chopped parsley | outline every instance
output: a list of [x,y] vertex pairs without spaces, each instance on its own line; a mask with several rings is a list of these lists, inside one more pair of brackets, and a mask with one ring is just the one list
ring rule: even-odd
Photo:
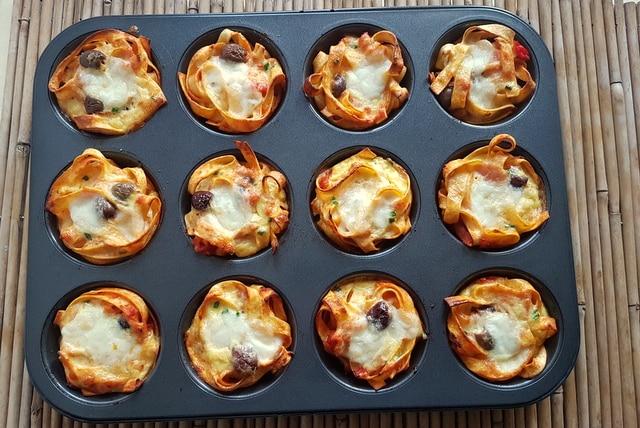
[[269,71],[272,67],[272,66],[269,62],[265,62],[263,65],[264,71]]
[[333,196],[331,203],[335,205],[338,205],[339,203],[339,201],[334,197]]
[[226,308],[222,310],[221,314],[226,314],[230,311],[228,310],[230,309]]
[[84,234],[85,238],[87,241],[91,241],[92,239],[92,235],[88,233],[85,232]]
[[537,321],[540,317],[540,314],[538,310],[536,309],[534,309],[532,313],[532,319],[533,321]]
[[119,112],[120,109],[117,107],[113,107],[111,110],[111,112],[115,113]]
[[262,236],[263,235],[267,232],[265,230],[261,228],[262,229],[260,229],[257,231],[258,235]]
[[352,43],[351,42],[350,47],[354,49],[358,49],[358,43],[354,43],[356,42]]
[[220,303],[221,302],[217,301],[213,303],[213,308],[217,308],[216,309],[219,307]]
[[395,210],[394,210],[390,212],[390,215],[388,221],[390,225],[396,221],[397,214]]

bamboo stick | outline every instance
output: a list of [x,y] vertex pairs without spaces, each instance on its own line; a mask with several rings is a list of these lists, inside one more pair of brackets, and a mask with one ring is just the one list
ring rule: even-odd
[[[627,287],[635,287],[634,281],[637,276],[635,269],[636,258],[634,229],[634,203],[638,203],[638,192],[633,192],[632,175],[637,175],[638,170],[632,173],[629,159],[631,152],[629,145],[630,137],[635,138],[635,125],[633,135],[629,135],[630,128],[627,124],[626,106],[632,104],[626,102],[625,90],[631,89],[623,84],[622,63],[629,64],[625,49],[619,49],[619,43],[626,44],[626,32],[624,21],[620,14],[622,4],[619,0],[615,4],[616,14],[613,3],[605,3],[603,7],[605,14],[605,28],[608,34],[617,34],[616,38],[607,38],[608,48],[609,68],[616,140],[617,171],[621,195],[628,195],[620,198],[619,222],[613,223],[615,233],[613,262],[616,278],[615,297],[617,307],[628,308]],[[633,366],[630,339],[629,311],[616,311],[618,318],[618,341],[621,373],[633,373]],[[634,376],[621,376],[621,386],[624,423],[628,425],[636,423],[634,388]],[[629,83],[628,73],[625,81]],[[614,21],[617,14],[618,22]]]
[[[584,184],[580,177],[583,168],[575,168],[584,163],[581,144],[570,144],[575,141],[581,141],[580,122],[570,120],[569,111],[565,109],[560,114],[563,125],[563,134],[565,161],[567,174],[567,193],[570,218],[576,220],[571,222],[574,259],[576,278],[576,285],[579,304],[584,304],[584,285],[582,277],[583,266],[581,249],[579,245],[580,231],[580,225],[584,229],[584,223],[579,223],[578,195],[584,195]],[[571,111],[579,117],[580,96],[579,91],[568,91],[568,76],[578,76],[576,48],[575,38],[574,19],[570,2],[566,1],[560,1],[560,8],[562,19],[562,35],[564,56],[558,51],[556,62],[556,67],[558,71],[558,96],[563,99],[563,104],[569,105]],[[562,407],[553,412],[560,413],[566,406],[567,414],[577,414],[577,400],[574,382],[569,381],[567,391],[564,395],[565,400],[561,403]],[[581,340],[579,359],[581,363],[585,363],[584,346],[584,340]],[[585,365],[576,363],[578,370],[586,370]],[[581,321],[580,331],[584,332],[584,326]],[[584,372],[580,372],[579,377],[584,378]],[[588,409],[584,409],[584,414],[588,415]],[[572,375],[569,379],[575,379]]]
[[[589,212],[590,219],[589,224],[590,252],[592,284],[596,333],[592,338],[596,341],[597,351],[595,356],[597,367],[592,366],[588,372],[598,372],[598,379],[594,382],[594,386],[599,389],[600,407],[600,413],[591,416],[590,424],[600,423],[604,426],[611,426],[612,421],[611,400],[609,391],[611,387],[610,381],[607,339],[607,322],[603,273],[602,240],[599,226],[601,222],[600,218],[603,214],[600,208],[607,205],[608,184],[606,180],[604,158],[602,151],[603,140],[600,101],[595,52],[596,51],[594,39],[602,34],[603,29],[599,27],[594,28],[591,24],[591,6],[589,2],[583,2],[581,11],[585,48],[586,79],[589,90],[589,101],[583,113],[589,120],[587,129],[591,138],[584,140],[586,144],[590,144],[591,151],[585,151],[585,155],[589,155],[591,161],[585,165],[593,170],[594,180],[594,187],[593,192],[586,195],[593,200]],[[606,207],[603,213],[606,219]]]
[[[626,23],[628,52],[630,76],[630,91],[633,105],[627,110],[633,113],[628,117],[636,118],[640,112],[640,76],[638,72],[640,65],[640,46],[638,28],[638,17],[636,13],[636,5],[629,3],[624,3],[624,15]],[[638,377],[640,370],[640,364],[638,360],[640,353],[640,299],[638,295],[640,284],[640,268],[636,267],[635,287],[628,287],[629,299],[629,309],[630,315],[632,356],[634,357],[635,397],[636,403],[640,403],[640,381]],[[638,165],[638,144],[631,144],[631,161],[633,165]],[[631,130],[635,121],[635,128],[636,142],[640,132],[640,120],[629,120]],[[636,419],[640,422],[640,405],[636,404]],[[634,182],[634,192],[636,193],[640,186]],[[640,242],[640,239],[636,238],[636,242]],[[632,138],[629,143],[634,143]],[[634,132],[630,130],[630,135]]]
[[[577,364],[578,370],[576,374],[579,380],[583,379],[582,399],[579,405],[582,410],[579,415],[587,420],[589,425],[599,425],[610,420],[610,414],[607,410],[603,416],[602,400],[608,400],[608,390],[604,388],[609,385],[605,380],[608,376],[608,360],[602,352],[606,352],[604,337],[598,341],[599,334],[606,334],[606,322],[603,305],[595,303],[604,300],[601,277],[601,261],[599,256],[600,238],[597,228],[598,220],[597,201],[599,192],[606,191],[606,185],[599,172],[604,168],[596,164],[602,162],[602,157],[597,154],[594,147],[596,139],[602,138],[599,133],[600,125],[598,95],[592,91],[596,86],[593,34],[591,25],[575,25],[576,40],[582,40],[584,44],[575,50],[580,53],[577,66],[578,73],[577,78],[579,85],[580,110],[576,115],[582,119],[576,139],[583,144],[574,144],[575,157],[584,156],[584,176],[577,175],[584,180],[579,182],[579,194],[585,195],[587,199],[579,199],[578,214],[577,218],[582,226],[580,236],[590,236],[589,242],[584,242],[580,247],[581,258],[583,262],[582,275],[584,296],[584,322],[585,333],[583,339],[585,350],[584,365]],[[572,3],[575,22],[583,23],[590,17],[588,4],[576,0]],[[588,390],[588,400],[584,396],[584,389]]]

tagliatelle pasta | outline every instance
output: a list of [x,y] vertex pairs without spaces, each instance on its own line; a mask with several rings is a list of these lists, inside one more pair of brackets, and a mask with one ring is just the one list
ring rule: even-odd
[[152,182],[147,178],[143,169],[139,167],[128,167],[122,168],[95,149],[86,149],[52,184],[46,204],[46,209],[56,216],[60,238],[65,246],[91,263],[100,264],[108,264],[117,262],[136,254],[145,247],[155,232],[160,221],[162,202]]
[[440,49],[435,65],[435,71],[430,73],[430,88],[437,96],[444,108],[457,118],[468,123],[481,124],[495,123],[513,113],[517,106],[531,96],[536,86],[527,67],[530,56],[527,50],[515,38],[515,31],[501,24],[487,24],[469,27],[458,42],[445,44]]
[[136,33],[137,28],[133,27],[129,32],[113,29],[101,30],[89,36],[57,66],[49,81],[48,88],[55,96],[62,112],[73,121],[80,130],[111,135],[121,135],[137,130],[145,124],[166,101],[161,85],[160,74],[151,57],[150,40]]
[[326,352],[338,358],[346,370],[359,379],[365,380],[376,390],[384,387],[387,381],[409,368],[411,355],[417,341],[426,339],[427,335],[413,302],[408,292],[398,285],[386,279],[363,277],[356,277],[341,283],[328,292],[323,298],[315,319],[316,330]]
[[391,31],[381,30],[370,36],[367,32],[358,37],[349,35],[342,38],[338,44],[331,46],[328,53],[319,51],[313,61],[313,73],[304,81],[303,90],[306,95],[314,100],[322,115],[338,127],[351,130],[363,130],[379,124],[386,120],[390,112],[401,106],[408,97],[409,91],[400,84],[405,75],[406,69],[400,46],[395,35]]
[[247,257],[270,245],[274,252],[278,247],[278,237],[289,225],[289,205],[286,192],[286,179],[284,175],[267,164],[260,162],[247,142],[235,141],[236,145],[244,158],[244,163],[233,155],[224,155],[206,161],[193,172],[188,183],[188,191],[191,196],[191,209],[184,217],[188,236],[193,236],[193,245],[196,252],[208,255]]
[[225,28],[220,34],[216,43],[200,48],[190,60],[186,73],[179,72],[178,77],[180,85],[189,105],[195,114],[205,119],[207,124],[211,125],[222,131],[234,133],[245,133],[257,130],[270,118],[280,103],[285,90],[286,77],[279,62],[259,43],[251,44],[242,33]]
[[342,249],[348,251],[361,251],[367,253],[378,251],[382,242],[395,239],[407,233],[411,229],[410,211],[412,200],[410,177],[402,167],[392,160],[377,155],[368,147],[354,155],[333,165],[319,174],[316,180],[315,197],[311,203],[312,213],[319,217],[317,223],[319,227],[329,239]]
[[185,346],[194,369],[200,378],[212,387],[221,391],[232,391],[255,384],[268,373],[275,373],[284,367],[291,361],[293,354],[288,348],[292,345],[291,331],[281,298],[273,289],[259,285],[248,285],[236,280],[226,280],[212,286],[197,311],[189,328],[185,333]]
[[89,396],[110,393],[129,393],[138,389],[147,378],[155,365],[160,346],[158,326],[143,299],[134,292],[122,288],[112,287],[104,287],[83,293],[75,299],[63,310],[57,312],[54,322],[61,330],[58,355],[64,369],[67,382],[70,386],[80,389],[83,395]]
[[[444,223],[452,226],[456,234],[466,245],[490,249],[502,248],[519,242],[521,234],[538,229],[550,216],[546,208],[546,199],[542,181],[527,159],[510,154],[516,147],[516,140],[509,134],[499,134],[493,138],[488,145],[479,148],[463,158],[450,161],[443,167],[441,184],[438,193],[438,203]],[[501,142],[508,144],[507,148],[500,146]]]
[[461,291],[458,295],[444,298],[450,309],[447,324],[451,346],[468,369],[485,379],[492,381],[505,381],[516,377],[531,378],[537,375],[546,367],[547,353],[544,341],[557,333],[556,320],[549,316],[546,308],[539,294],[527,280],[515,278],[487,277],[476,280]]

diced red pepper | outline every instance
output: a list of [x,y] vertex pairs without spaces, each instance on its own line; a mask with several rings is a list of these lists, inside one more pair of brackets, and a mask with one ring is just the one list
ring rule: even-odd
[[520,59],[526,61],[530,60],[530,55],[527,49],[521,44],[517,41],[514,41],[514,44],[515,56]]

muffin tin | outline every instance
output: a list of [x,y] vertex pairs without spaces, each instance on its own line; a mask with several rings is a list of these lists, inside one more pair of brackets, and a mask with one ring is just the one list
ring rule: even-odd
[[[72,418],[95,422],[190,419],[332,412],[395,411],[517,407],[540,401],[562,384],[573,367],[580,344],[577,303],[554,67],[547,48],[534,30],[517,17],[500,9],[466,6],[205,15],[117,16],[87,19],[63,31],[42,54],[34,81],[25,361],[33,383],[47,403]],[[43,209],[52,181],[87,147],[94,147],[124,166],[141,164],[156,185],[163,201],[163,215],[155,236],[140,254],[110,266],[91,265],[68,252],[59,242],[54,218]],[[441,167],[452,157],[487,141],[500,132],[514,135],[521,153],[533,161],[545,184],[550,220],[515,246],[501,251],[482,251],[464,246],[440,220],[436,198]],[[275,254],[268,249],[246,259],[211,257],[195,254],[184,228],[183,216],[190,204],[185,185],[192,170],[206,159],[224,153],[238,153],[233,140],[247,140],[258,156],[286,174],[292,219]],[[90,33],[105,28],[129,29],[134,24],[151,42],[154,60],[162,73],[162,86],[168,101],[141,129],[126,136],[112,137],[79,132],[62,114],[46,86],[56,64]],[[211,284],[229,278],[268,285],[282,296],[292,327],[294,356],[288,367],[248,388],[230,393],[215,392],[196,377],[184,349],[183,334]],[[86,397],[67,386],[57,355],[59,332],[52,322],[56,312],[84,291],[104,284],[131,288],[143,297],[160,323],[161,347],[156,367],[141,388],[133,393]],[[545,371],[534,379],[489,383],[470,373],[450,349],[446,328],[447,308],[444,300],[477,276],[495,275],[520,276],[533,282],[558,325],[558,333],[547,341],[549,359]],[[323,294],[341,279],[358,274],[388,276],[409,290],[428,331],[428,340],[420,342],[412,354],[411,367],[378,392],[343,371],[338,361],[324,352],[315,332],[314,317]],[[366,146],[405,165],[413,182],[412,230],[377,253],[368,255],[344,253],[328,242],[316,227],[310,209],[315,177],[323,167]],[[429,89],[428,74],[440,44],[458,39],[468,25],[495,21],[513,28],[532,55],[531,69],[538,86],[532,98],[512,117],[490,126],[467,125],[444,112]],[[250,134],[230,135],[213,130],[191,113],[180,91],[176,73],[184,69],[195,49],[214,41],[223,28],[242,30],[252,43],[262,42],[281,63],[287,76],[286,92],[276,114],[260,129]],[[326,122],[301,90],[316,52],[338,41],[343,34],[388,29],[399,38],[408,70],[403,83],[410,91],[409,99],[385,123],[366,131],[344,131]]]

